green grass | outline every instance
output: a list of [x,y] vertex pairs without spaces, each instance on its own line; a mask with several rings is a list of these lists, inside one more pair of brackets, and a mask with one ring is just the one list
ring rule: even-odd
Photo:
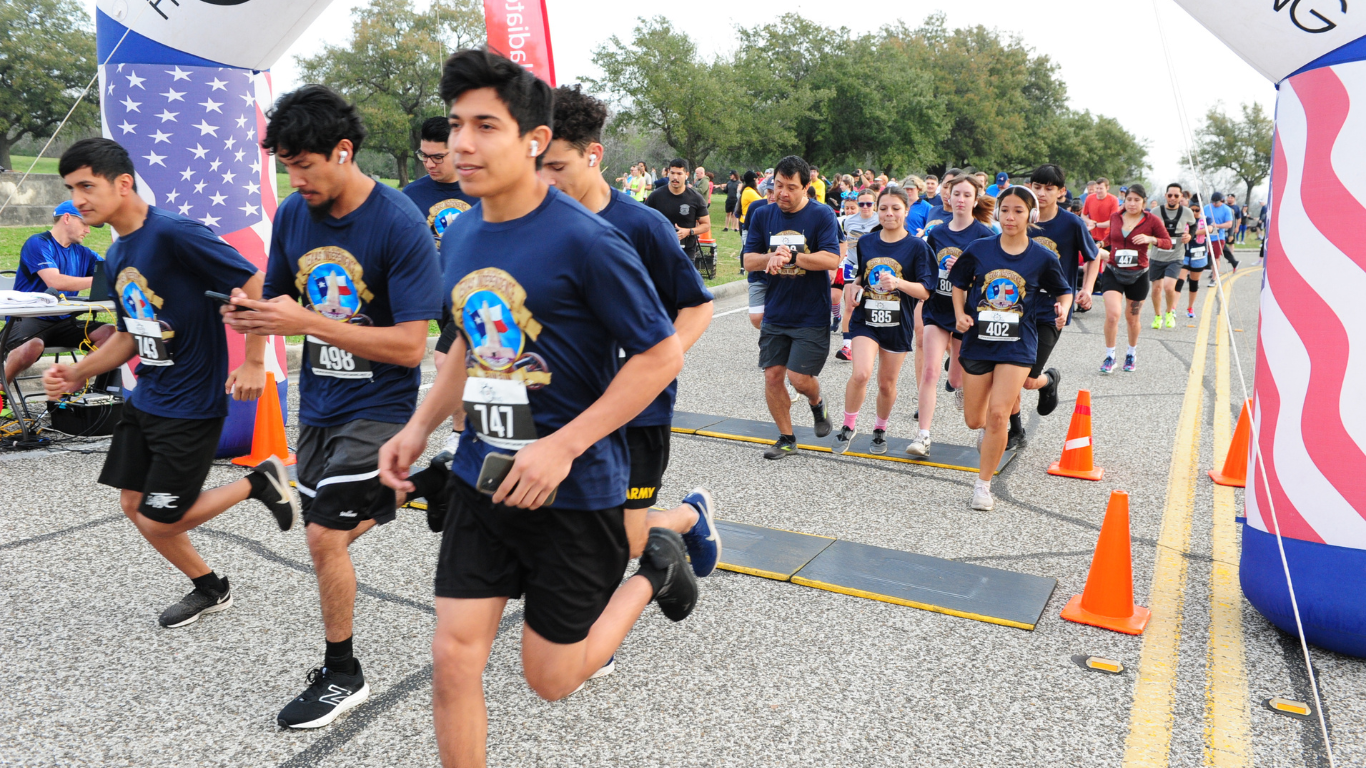
[[738,231],[722,231],[726,221],[725,206],[725,198],[723,194],[714,193],[710,210],[712,229],[712,237],[717,241],[717,264],[716,277],[705,281],[708,288],[736,281],[744,278],[744,273],[740,266],[740,253],[742,245]]
[[[54,156],[41,158],[32,172],[38,174],[57,174],[58,157]],[[21,174],[27,172],[34,159],[30,156],[11,155],[11,170]]]

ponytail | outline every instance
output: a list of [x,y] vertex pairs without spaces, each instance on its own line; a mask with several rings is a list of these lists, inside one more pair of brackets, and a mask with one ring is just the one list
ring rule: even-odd
[[972,213],[973,218],[979,222],[989,227],[993,224],[994,220],[997,198],[983,194],[978,197]]

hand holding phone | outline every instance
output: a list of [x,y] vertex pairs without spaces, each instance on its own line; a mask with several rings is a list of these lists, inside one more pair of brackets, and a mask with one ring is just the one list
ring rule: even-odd
[[251,311],[250,308],[232,303],[230,295],[212,291],[205,290],[204,295],[222,305],[227,307],[232,311]]

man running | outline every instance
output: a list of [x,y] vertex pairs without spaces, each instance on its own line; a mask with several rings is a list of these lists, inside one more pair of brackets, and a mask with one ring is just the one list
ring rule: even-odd
[[811,203],[806,191],[810,176],[809,165],[801,157],[785,156],[777,165],[774,178],[775,202],[748,217],[748,235],[743,250],[746,270],[767,272],[768,284],[760,336],[760,366],[764,371],[767,404],[780,434],[776,443],[763,453],[766,459],[781,459],[797,450],[785,378],[807,400],[812,410],[816,437],[826,437],[832,428],[817,378],[829,355],[830,271],[839,265],[839,228],[833,212],[827,206]]
[[282,531],[292,528],[300,511],[282,461],[273,456],[242,479],[208,490],[201,490],[214,461],[229,399],[255,400],[265,388],[264,338],[247,337],[244,364],[229,374],[226,334],[215,303],[204,291],[260,296],[264,275],[205,225],[147,204],[137,193],[134,167],[125,148],[110,139],[92,138],[76,142],[61,157],[58,169],[83,220],[93,226],[109,224],[118,236],[105,260],[115,293],[117,329],[102,346],[73,365],[55,364],[44,373],[43,384],[50,399],[82,388],[87,378],[113,369],[138,355],[137,386],[122,408],[98,482],[119,489],[121,509],[152,547],[193,582],[193,590],[161,614],[159,624],[169,628],[183,626],[233,605],[229,581],[212,570],[198,554],[187,533],[249,497],[264,502]]
[[[488,718],[481,678],[507,602],[525,596],[521,654],[527,683],[547,701],[565,697],[606,664],[651,600],[674,622],[690,615],[698,593],[680,534],[662,527],[651,530],[638,572],[621,581],[630,554],[621,505],[627,494],[628,453],[622,427],[654,401],[683,368],[682,347],[637,252],[619,231],[537,176],[542,153],[551,143],[553,93],[549,86],[502,56],[478,49],[453,53],[444,65],[439,94],[449,106],[451,147],[463,187],[481,199],[477,216],[461,216],[443,237],[444,286],[462,332],[451,353],[468,365],[445,365],[409,424],[381,450],[382,478],[394,488],[413,490],[406,478],[408,467],[425,449],[428,436],[462,399],[470,422],[451,468],[449,508],[435,576],[437,626],[433,640],[433,707],[438,747],[443,766],[484,766]],[[618,348],[629,356],[619,365]]]
[[442,233],[458,215],[468,210],[478,200],[462,192],[457,179],[451,155],[446,146],[446,135],[449,129],[445,117],[432,117],[423,122],[421,129],[421,140],[418,156],[428,174],[410,183],[402,190],[416,205],[420,213],[425,217],[439,248]]
[[1107,178],[1101,177],[1094,182],[1094,187],[1088,184],[1088,194],[1084,199],[1082,216],[1083,220],[1090,229],[1092,238],[1099,246],[1107,242],[1111,218],[1121,207],[1120,200],[1109,192],[1109,182]]
[[[239,297],[233,302],[256,311],[223,311],[228,324],[250,334],[306,337],[300,387],[297,490],[303,495],[307,540],[318,583],[325,637],[323,663],[308,673],[308,687],[277,714],[279,726],[300,729],[323,727],[367,699],[370,690],[353,648],[352,628],[357,581],[348,548],[364,532],[394,519],[400,499],[378,480],[378,450],[401,429],[415,408],[429,321],[440,317],[440,275],[428,222],[407,196],[365,175],[354,161],[367,133],[354,106],[323,85],[308,85],[280,97],[272,110],[261,145],[284,163],[296,193],[283,201],[275,217],[264,302]],[[444,499],[445,468],[438,466],[420,474],[416,484],[431,509]]]
[[[1186,245],[1190,240],[1190,227],[1196,221],[1188,206],[1181,204],[1183,189],[1179,183],[1171,183],[1165,189],[1164,204],[1155,210],[1172,240],[1172,249],[1152,248],[1149,252],[1151,296],[1155,316],[1152,325],[1153,330],[1176,327],[1175,311],[1179,296],[1177,285],[1185,268]],[[1167,310],[1164,314],[1160,309],[1164,298]]]
[[680,158],[671,161],[667,170],[667,185],[653,191],[645,201],[645,205],[661,213],[674,227],[676,238],[691,263],[695,263],[699,255],[698,238],[711,232],[710,216],[705,197],[687,185],[687,162]]
[[1225,203],[1224,195],[1217,191],[1210,195],[1210,204],[1204,207],[1205,218],[1209,229],[1209,244],[1210,276],[1208,285],[1212,286],[1216,284],[1217,265],[1218,259],[1225,256],[1236,273],[1238,262],[1228,241],[1228,234],[1233,225],[1234,218],[1232,210]]
[[[628,196],[612,189],[598,172],[605,150],[600,140],[608,112],[606,104],[582,92],[579,86],[562,86],[555,90],[553,137],[540,173],[549,183],[612,224],[626,236],[644,264],[686,353],[708,327],[713,311],[713,298],[689,260],[678,246],[674,225],[657,212],[639,205]],[[696,576],[706,577],[714,570],[721,544],[711,517],[714,509],[709,490],[698,487],[685,496],[682,503],[668,511],[653,509],[670,455],[671,426],[677,387],[676,379],[639,415],[626,424],[626,439],[631,465],[629,489],[624,506],[631,558],[641,557],[651,528],[668,528],[682,534]]]

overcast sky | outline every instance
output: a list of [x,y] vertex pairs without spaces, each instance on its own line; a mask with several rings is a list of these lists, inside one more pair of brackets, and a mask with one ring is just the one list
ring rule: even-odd
[[[797,12],[825,26],[849,26],[855,33],[870,31],[899,18],[914,26],[934,11],[945,11],[950,27],[983,25],[1020,36],[1026,45],[1056,61],[1073,107],[1115,117],[1126,129],[1148,143],[1152,180],[1160,185],[1178,176],[1185,145],[1177,116],[1177,103],[1159,35],[1159,13],[1176,65],[1186,112],[1196,123],[1216,100],[1232,113],[1243,102],[1261,101],[1269,115],[1274,109],[1275,90],[1270,84],[1170,0],[1142,0],[1070,3],[1011,0],[868,2],[851,3],[769,0],[692,0],[684,4],[614,0],[547,0],[558,78],[562,84],[598,74],[591,61],[593,49],[615,35],[629,41],[638,16],[664,15],[698,42],[706,56],[731,50],[735,44],[734,27],[767,23],[786,11]],[[316,54],[326,43],[343,44],[350,33],[350,10],[368,0],[337,0],[274,67],[277,94],[299,84],[295,56]]]

